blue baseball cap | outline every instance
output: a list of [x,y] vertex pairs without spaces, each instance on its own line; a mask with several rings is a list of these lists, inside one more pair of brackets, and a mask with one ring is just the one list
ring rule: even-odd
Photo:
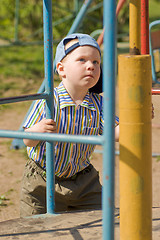
[[[84,46],[88,45],[97,48],[98,52],[99,51],[101,57],[101,51],[99,46],[95,39],[88,35],[88,34],[87,34],[76,33],[69,35],[62,39],[60,43],[58,45],[56,51],[55,59],[56,67],[58,62],[59,62],[69,53],[76,48],[80,46]],[[77,39],[77,42],[75,43],[67,49],[65,49],[65,45],[72,40],[75,40],[73,39]]]

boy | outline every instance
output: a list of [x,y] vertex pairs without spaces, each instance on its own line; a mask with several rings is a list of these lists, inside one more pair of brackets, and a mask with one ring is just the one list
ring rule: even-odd
[[[40,132],[82,135],[97,135],[102,134],[104,121],[103,120],[102,102],[103,100],[102,96],[92,91],[98,82],[100,75],[101,52],[99,46],[95,40],[88,35],[84,34],[73,34],[64,38],[57,47],[55,59],[57,71],[62,81],[58,87],[54,89],[54,119],[46,119],[45,100],[37,100],[24,126],[26,132]],[[99,181],[98,173],[90,162],[90,157],[94,150],[95,146],[89,144],[67,143],[55,142],[55,212],[83,209],[96,209],[101,208],[101,185]],[[22,185],[21,208],[21,215],[22,217],[34,214],[41,214],[46,212],[46,185],[45,170],[46,166],[45,157],[45,142],[41,142],[36,140],[24,139],[25,145],[27,145],[29,160],[26,165]],[[118,139],[118,127],[116,127],[116,135]]]

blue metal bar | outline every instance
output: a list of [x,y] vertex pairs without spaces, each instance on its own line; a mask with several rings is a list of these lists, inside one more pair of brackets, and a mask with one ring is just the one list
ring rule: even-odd
[[77,30],[79,26],[79,24],[82,20],[84,16],[85,15],[88,8],[92,2],[94,0],[87,0],[89,1],[84,1],[84,3],[81,8],[72,25],[68,33],[68,35],[74,32],[76,31],[74,30]]
[[25,95],[12,97],[4,98],[0,98],[0,104],[5,104],[25,101],[40,99],[46,99],[48,98],[48,94],[46,93],[36,93],[38,94]]
[[[47,99],[48,95],[45,91],[44,93],[40,93],[29,95],[18,96],[18,97],[2,98],[0,100],[0,104],[15,103],[15,102],[24,101],[32,100],[43,99]],[[25,147],[24,143],[22,139],[13,139],[12,144],[13,148],[18,149],[24,147]],[[23,132],[23,129],[24,121],[23,121],[19,129],[19,130]],[[30,111],[28,111],[28,115],[31,110],[31,108],[30,106]],[[33,108],[33,105],[32,106]]]
[[[95,149],[94,152],[95,153],[97,153],[102,154],[103,152],[104,151],[100,149],[99,151],[99,149]],[[152,156],[153,157],[159,157],[160,155],[160,153],[155,153],[157,152],[154,153],[153,151]],[[119,150],[115,150],[115,155],[119,155],[120,154]]]
[[97,5],[90,8],[89,9],[87,12],[88,13],[90,13],[102,7],[103,7],[103,2],[99,2],[101,3],[95,4]]
[[103,2],[103,6],[104,11],[103,16],[104,20],[103,20],[105,32],[104,30],[104,46],[103,69],[103,76],[104,82],[103,80],[104,94],[104,119],[105,123],[104,128],[104,137],[105,141],[104,145],[103,162],[103,187],[102,196],[103,218],[103,239],[112,240],[114,239],[114,169],[115,153],[114,144],[115,140],[114,133],[115,111],[115,55],[116,43],[115,45],[116,39],[115,35],[116,25],[116,0],[108,0]]
[[[13,148],[17,149],[21,148],[25,146],[22,139],[16,139],[18,138],[14,139],[13,138],[12,144]],[[26,120],[32,109],[35,102],[36,101],[33,101],[30,107],[29,108],[29,109],[25,117],[20,126],[19,130],[22,131],[23,131],[23,126]],[[44,80],[38,91],[38,93],[42,93],[45,89],[45,82]]]
[[150,28],[152,28],[152,27],[160,24],[160,20],[156,20],[151,23],[150,24]]
[[153,27],[160,24],[160,20],[156,20],[149,24],[149,48],[151,57],[152,71],[152,81],[155,83],[160,83],[157,78],[155,68],[155,61],[152,47],[151,34],[152,27]]
[[[48,94],[48,99],[46,99],[46,118],[51,119],[53,119],[53,66],[53,44],[52,23],[52,0],[43,0],[43,18],[44,40],[44,53],[45,75],[45,89]],[[54,179],[55,173],[54,175],[55,170],[54,161],[54,143],[52,142],[46,142],[46,166],[47,188],[46,194],[47,206],[47,213],[49,214],[53,214],[55,205],[54,200],[54,187],[55,183]]]
[[104,141],[104,137],[102,136],[86,136],[88,137],[81,135],[73,135],[61,134],[41,133],[33,133],[19,131],[9,130],[0,130],[0,137],[5,138],[11,138],[28,139],[32,139],[46,141],[51,141],[66,142],[81,143],[88,144],[103,145]]

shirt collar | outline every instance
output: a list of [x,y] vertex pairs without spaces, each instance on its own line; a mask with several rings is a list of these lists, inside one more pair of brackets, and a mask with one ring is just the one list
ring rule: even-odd
[[[75,106],[77,104],[75,104],[65,88],[62,82],[61,82],[57,88],[57,91],[59,98],[60,105],[60,109],[71,106]],[[80,106],[85,107],[92,110],[96,110],[94,103],[91,96],[92,94],[93,93],[89,93],[89,90],[85,97],[83,101],[80,105]]]

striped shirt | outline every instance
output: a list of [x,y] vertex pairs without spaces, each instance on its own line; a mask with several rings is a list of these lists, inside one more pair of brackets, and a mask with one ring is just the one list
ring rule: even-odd
[[[82,103],[77,106],[73,101],[61,82],[59,86],[54,89],[54,120],[57,125],[57,132],[63,134],[85,135],[87,138],[87,135],[101,135],[103,131],[103,127],[104,123],[102,106],[103,104],[103,98],[101,95],[93,93],[87,93]],[[55,142],[55,172],[56,176],[68,178],[87,167],[90,163],[90,157],[94,150],[95,145],[88,144]],[[46,117],[46,107],[45,100],[37,100],[33,108],[24,125],[24,128],[29,128],[37,123]],[[46,169],[46,146],[45,142],[41,142],[35,147],[27,147],[27,150],[29,158],[39,163],[42,168]],[[116,116],[115,125],[118,125],[119,120]]]

